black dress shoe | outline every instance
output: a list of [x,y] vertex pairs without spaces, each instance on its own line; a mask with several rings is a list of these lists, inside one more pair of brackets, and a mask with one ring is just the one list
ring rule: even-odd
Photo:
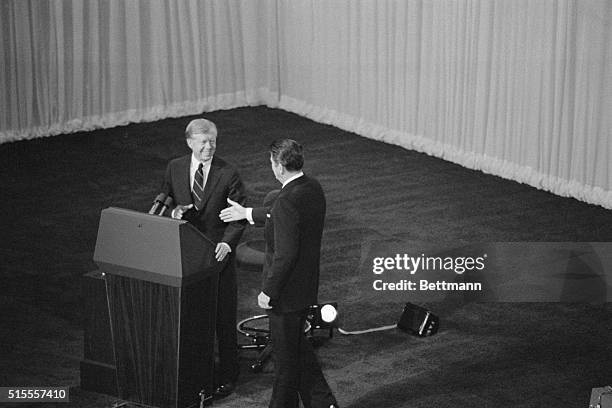
[[228,382],[218,386],[215,390],[214,395],[215,398],[220,399],[218,398],[223,398],[229,396],[235,389],[235,383],[233,382]]

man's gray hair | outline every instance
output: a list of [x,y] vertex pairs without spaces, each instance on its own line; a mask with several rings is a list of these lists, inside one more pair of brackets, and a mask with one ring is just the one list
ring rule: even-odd
[[195,134],[208,134],[213,133],[217,134],[217,127],[213,122],[203,118],[198,118],[200,119],[195,119],[190,122],[187,126],[185,130],[185,137],[188,138]]

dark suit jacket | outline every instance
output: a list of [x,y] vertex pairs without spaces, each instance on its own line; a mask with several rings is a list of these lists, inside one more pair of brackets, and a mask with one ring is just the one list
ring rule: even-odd
[[281,190],[271,207],[254,208],[252,213],[254,222],[261,225],[265,223],[265,233],[266,247],[263,274],[262,291],[271,298],[270,304],[277,312],[288,312],[302,310],[317,302],[319,277],[320,252],[326,205],[325,197],[319,182],[315,179],[305,175],[292,181]]
[[[227,197],[244,205],[246,197],[243,184],[235,167],[215,155],[212,160],[210,169],[204,190],[203,207],[201,211],[190,210],[184,214],[183,218],[195,225],[202,233],[215,242],[224,242],[230,245],[234,254],[236,246],[240,239],[246,225],[246,221],[225,223],[219,218],[220,211],[228,206],[226,201]],[[176,205],[187,205],[193,203],[190,182],[190,172],[191,154],[173,160],[168,164],[162,188],[163,192],[172,196]]]

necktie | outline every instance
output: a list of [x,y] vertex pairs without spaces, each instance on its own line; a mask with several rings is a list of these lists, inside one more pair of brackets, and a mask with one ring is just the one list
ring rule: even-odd
[[193,186],[192,185],[192,190],[194,205],[198,211],[202,209],[203,205],[204,191],[204,180],[203,165],[201,162],[195,174]]

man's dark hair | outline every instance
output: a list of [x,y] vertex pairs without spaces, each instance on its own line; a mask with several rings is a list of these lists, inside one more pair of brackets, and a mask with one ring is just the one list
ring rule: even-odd
[[303,148],[299,143],[291,139],[281,139],[279,140],[275,140],[270,146],[271,157],[273,161],[282,165],[289,171],[298,171],[302,169],[304,163]]

